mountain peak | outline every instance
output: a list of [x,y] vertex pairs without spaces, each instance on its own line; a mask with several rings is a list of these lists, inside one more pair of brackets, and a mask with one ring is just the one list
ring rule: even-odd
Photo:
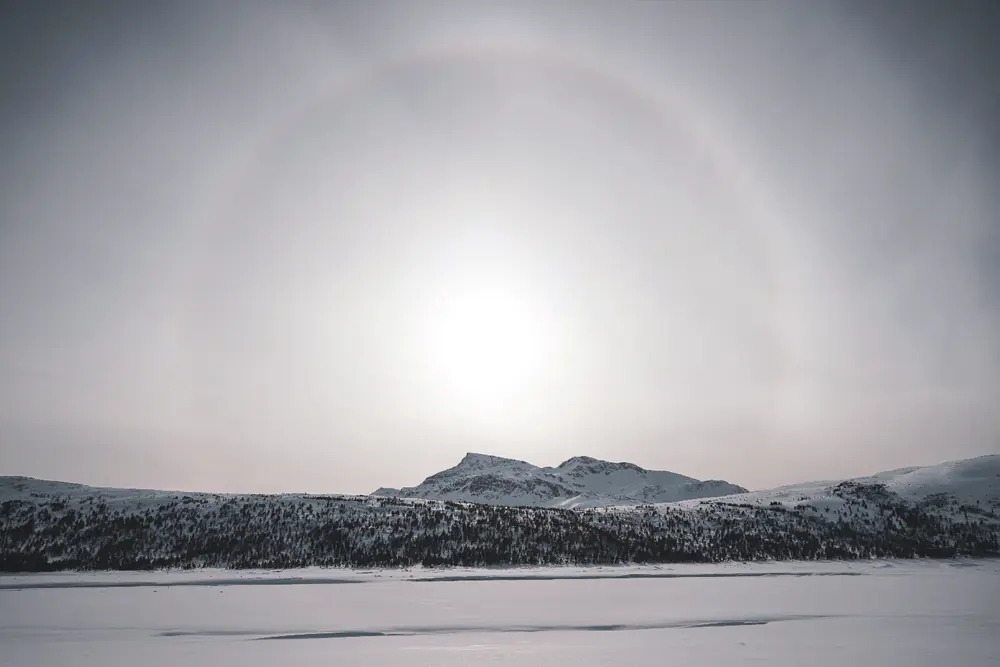
[[558,468],[562,469],[577,464],[588,464],[597,462],[600,460],[587,456],[574,456],[560,464],[559,464]]
[[644,468],[632,463],[626,462],[612,462],[588,456],[575,456],[565,461],[559,465],[557,469],[562,470],[566,470],[572,468],[587,468],[593,471],[598,471],[602,472],[621,469],[631,470],[641,474],[649,472]]
[[503,466],[513,464],[523,466],[524,462],[513,459],[474,452],[467,452],[456,467],[473,467],[477,468]]
[[705,484],[696,479],[668,471],[647,470],[629,462],[610,462],[587,456],[572,457],[555,468],[537,466],[525,461],[469,451],[457,465],[429,476],[420,485],[399,489],[395,496],[509,505],[557,507],[593,507],[661,502],[712,497],[744,492],[744,488],[725,482]]
[[481,462],[491,462],[495,460],[509,460],[491,455],[477,452],[467,452],[460,462],[460,463]]

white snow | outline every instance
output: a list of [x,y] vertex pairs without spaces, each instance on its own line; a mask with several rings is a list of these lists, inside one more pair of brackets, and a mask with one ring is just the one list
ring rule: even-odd
[[[76,483],[47,480],[27,477],[0,476],[0,502],[17,499],[27,500],[33,497],[43,497],[57,496],[66,500],[75,505],[94,499],[98,499],[114,509],[127,508],[133,510],[159,506],[174,501],[183,502],[185,498],[202,502],[209,502],[232,498],[241,498],[250,497],[255,494],[213,493],[107,487],[94,487]],[[367,495],[330,494],[338,499],[362,501],[371,497]],[[318,497],[311,494],[279,494],[271,497],[300,498],[308,499]]]
[[[613,463],[585,457],[575,457],[556,467],[538,467],[526,462],[494,456],[470,453],[456,466],[430,477],[418,486],[399,489],[379,489],[375,494],[452,501],[583,509],[587,508],[669,503],[678,507],[691,507],[716,502],[766,505],[776,502],[789,507],[808,505],[818,511],[842,512],[845,502],[833,490],[842,480],[808,482],[750,493],[725,481],[701,481],[671,472],[646,470],[629,463]],[[956,506],[977,504],[984,509],[1000,509],[1000,455],[989,455],[931,466],[903,468],[848,480],[863,484],[881,483],[905,500],[919,501],[936,494],[946,494],[948,502]]]
[[456,466],[431,476],[418,486],[399,489],[380,488],[372,495],[381,495],[495,504],[568,508],[586,508],[635,503],[656,503],[723,495],[743,491],[742,487],[718,480],[702,481],[672,472],[647,470],[631,463],[615,463],[582,456],[572,458],[556,467],[539,467],[523,461],[477,453],[468,453]]
[[[986,510],[1000,510],[1000,455],[989,455],[930,466],[904,468],[852,479],[808,482],[753,492],[698,495],[682,500],[658,500],[658,496],[692,492],[692,482],[710,488],[715,482],[703,482],[669,472],[644,470],[631,464],[611,463],[578,456],[555,468],[540,468],[521,461],[479,454],[468,454],[459,465],[429,478],[420,486],[401,489],[382,488],[371,495],[399,495],[417,502],[427,499],[565,508],[614,507],[653,504],[682,508],[714,503],[767,505],[774,502],[790,507],[806,505],[822,511],[828,508],[834,513],[843,510],[844,500],[832,492],[842,480],[866,484],[881,483],[905,500],[920,501],[935,495],[945,494],[956,505],[977,505]],[[19,477],[0,477],[0,502],[17,498],[29,498],[33,494],[59,495],[73,502],[97,495],[112,507],[142,508],[180,500],[186,497],[208,500],[235,497],[239,495],[156,490],[91,487],[80,484]],[[525,494],[521,488],[514,493],[468,492],[469,480],[484,474],[497,476],[518,483],[539,479],[568,487],[574,482],[573,495],[549,496],[541,493]],[[346,500],[360,500],[367,496],[335,495]],[[310,498],[309,494],[283,494],[291,498]],[[641,491],[648,486],[653,489],[647,495],[655,499],[644,498]],[[454,491],[442,491],[449,486],[460,487]]]
[[1000,509],[1000,455],[987,455],[970,459],[948,462],[932,466],[903,468],[848,480],[833,480],[810,482],[753,492],[743,493],[708,499],[694,499],[669,504],[673,507],[692,507],[711,502],[763,505],[777,502],[788,507],[809,506],[821,511],[828,509],[834,513],[843,510],[845,500],[834,493],[836,486],[844,481],[865,484],[884,484],[888,490],[911,502],[919,502],[935,495],[954,503],[955,508],[965,505],[977,505],[985,510]]
[[[0,576],[0,665],[186,665],[407,665],[665,665],[842,665],[992,667],[1000,663],[1000,560],[827,563],[781,563],[611,568],[359,571],[109,573]],[[28,588],[42,583],[61,587]],[[358,583],[338,586],[336,579]]]
[[885,483],[888,489],[905,498],[913,500],[925,497],[932,494],[945,493],[952,495],[960,503],[969,503],[974,504],[978,501],[1000,499],[1000,454],[944,463],[939,465],[905,469],[880,473],[870,477],[871,481]]

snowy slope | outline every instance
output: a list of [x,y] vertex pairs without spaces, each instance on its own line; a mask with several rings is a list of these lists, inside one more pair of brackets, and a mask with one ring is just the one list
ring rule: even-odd
[[372,495],[407,497],[504,505],[573,508],[583,508],[634,503],[659,503],[745,492],[744,488],[722,481],[702,481],[672,472],[647,470],[630,463],[615,463],[582,456],[572,458],[556,467],[539,467],[523,461],[469,452],[456,466],[431,476],[418,486],[397,489],[381,488]]
[[193,492],[162,490],[90,486],[82,484],[17,476],[0,476],[0,505],[6,501],[26,501],[58,498],[73,508],[98,502],[113,511],[134,511],[155,510],[164,506],[181,503],[187,504],[216,505],[224,502],[257,499],[290,500],[308,502],[327,502],[333,499],[345,502],[363,502],[371,498],[365,495],[346,495],[318,496],[310,494],[281,494],[273,495]]
[[937,494],[946,494],[957,500],[959,504],[997,504],[1000,500],[1000,455],[989,455],[970,459],[943,463],[938,465],[904,469],[880,473],[858,482],[880,482],[886,484],[887,489],[907,499],[918,500]]
[[[17,477],[0,477],[0,571],[44,571],[54,569],[140,569],[170,567],[280,568],[310,566],[510,565],[687,562],[731,560],[903,557],[944,557],[1000,554],[1000,456],[990,456],[921,468],[908,468],[840,482],[819,482],[757,492],[671,502],[643,501],[705,490],[706,484],[678,475],[589,459],[575,458],[555,468],[539,468],[523,462],[472,454],[459,465],[429,478],[418,491],[443,496],[444,500],[407,497],[218,494],[103,488]],[[471,495],[479,503],[447,502]],[[528,499],[546,507],[499,505],[524,503]],[[633,496],[609,505],[618,495]]]
[[181,492],[175,492],[159,490],[94,487],[75,483],[45,480],[27,477],[1,477],[0,482],[0,502],[11,500],[59,495],[71,501],[98,495],[110,505],[125,505],[136,508],[154,506],[177,499],[185,494]]
[[670,504],[674,507],[696,507],[711,503],[738,505],[772,506],[776,504],[786,508],[801,508],[847,518],[848,514],[867,513],[870,508],[850,508],[851,500],[857,497],[860,490],[871,498],[873,491],[876,496],[884,491],[889,497],[956,516],[988,514],[1000,512],[1000,455],[987,455],[975,458],[921,467],[908,467],[847,480],[809,482],[760,491],[736,494],[709,500],[692,500]]

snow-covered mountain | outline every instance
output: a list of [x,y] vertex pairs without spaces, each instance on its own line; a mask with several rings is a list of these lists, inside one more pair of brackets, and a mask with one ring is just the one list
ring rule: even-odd
[[[842,491],[849,488],[878,489],[905,502],[926,506],[996,510],[1000,509],[1000,455],[987,455],[979,457],[920,467],[910,467],[877,473],[873,475],[844,480],[808,482],[767,490],[735,494],[719,500],[734,504],[772,505],[777,503],[789,508],[805,506],[840,513],[844,508],[845,502]],[[679,504],[681,506],[697,504],[693,501]]]
[[[169,567],[253,567],[346,566],[584,564],[601,563],[983,555],[1000,555],[1000,456],[995,455],[919,468],[905,468],[851,480],[808,483],[766,491],[678,501],[564,509],[374,496],[216,494],[104,488],[18,477],[0,477],[0,571],[71,569],[139,569]],[[636,479],[685,488],[689,478],[587,459],[573,459],[551,470],[496,457],[472,456],[433,484],[467,484],[483,497],[495,478],[512,480],[516,488],[533,489],[540,500],[546,488],[537,483],[537,471],[554,472],[548,483],[560,488],[589,484],[592,497],[608,491],[645,489]]]
[[747,492],[745,488],[720,480],[702,481],[672,472],[648,470],[631,463],[615,463],[584,456],[573,457],[556,467],[539,467],[523,461],[470,452],[455,466],[426,478],[420,485],[400,489],[380,488],[372,495],[459,501],[501,505],[569,508],[589,508],[615,505],[661,503]]

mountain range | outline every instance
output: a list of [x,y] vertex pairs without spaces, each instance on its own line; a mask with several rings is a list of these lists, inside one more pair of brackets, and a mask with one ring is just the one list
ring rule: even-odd
[[478,453],[468,453],[456,466],[432,475],[416,486],[399,489],[382,487],[372,495],[457,501],[499,505],[564,508],[588,508],[618,505],[660,503],[745,493],[748,489],[722,480],[703,481],[672,472],[648,470],[631,463],[605,461],[586,456],[573,457],[555,467],[539,467],[523,461]]
[[[380,490],[385,495],[215,494],[96,487],[22,477],[0,477],[0,571],[36,571],[77,569],[138,569],[186,567],[279,568],[310,566],[383,567],[457,565],[604,564],[779,559],[1000,556],[1000,454],[924,467],[904,468],[848,480],[815,482],[753,492],[722,482],[700,482],[678,475],[578,457],[552,469],[496,457],[469,455],[455,468],[434,475],[414,489]],[[737,490],[733,494],[659,502],[655,499],[705,492],[706,486]],[[411,497],[419,493],[452,495],[444,500]],[[529,506],[528,502],[561,506]]]

